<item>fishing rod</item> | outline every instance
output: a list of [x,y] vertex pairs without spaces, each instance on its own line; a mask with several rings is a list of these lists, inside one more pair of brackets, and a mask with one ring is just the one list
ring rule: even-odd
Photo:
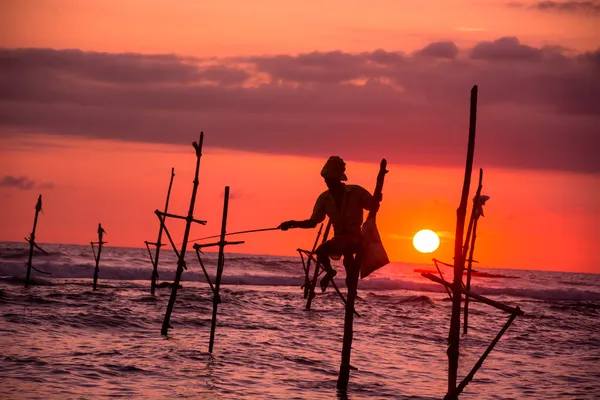
[[[275,228],[265,228],[248,230],[229,233],[224,234],[228,236],[230,235],[234,235],[248,233],[260,232],[267,231],[279,230],[282,228],[278,227],[273,227]],[[222,235],[215,235],[211,236],[199,238],[189,240],[193,242],[208,239],[220,237]]]

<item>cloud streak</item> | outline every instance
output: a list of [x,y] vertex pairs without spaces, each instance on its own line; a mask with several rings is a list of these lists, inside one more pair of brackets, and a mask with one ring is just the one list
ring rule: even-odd
[[550,11],[566,13],[596,14],[600,13],[600,3],[596,1],[565,1],[561,2],[551,1],[541,1],[530,5],[519,2],[511,2],[507,4],[509,7],[520,8],[529,8],[541,11]]
[[21,190],[30,190],[35,188],[40,189],[51,189],[55,186],[53,184],[49,183],[36,184],[36,182],[24,176],[19,177],[15,177],[10,175],[5,175],[0,181],[0,187],[14,188]]
[[573,55],[558,47],[536,47],[523,44],[516,38],[506,37],[460,50],[452,41],[434,42],[411,54],[381,50],[359,53],[348,53],[341,51],[218,59],[200,59],[169,55],[117,54],[45,49],[0,49],[0,132],[6,135],[15,130],[160,143],[187,143],[192,133],[202,129],[207,132],[207,145],[226,148],[271,153],[322,156],[340,154],[349,159],[372,161],[384,156],[391,162],[416,164],[460,166],[463,162],[468,116],[468,91],[473,84],[480,85],[478,156],[484,165],[517,168],[548,169],[599,173],[600,163],[595,155],[600,119],[600,61],[600,51]]

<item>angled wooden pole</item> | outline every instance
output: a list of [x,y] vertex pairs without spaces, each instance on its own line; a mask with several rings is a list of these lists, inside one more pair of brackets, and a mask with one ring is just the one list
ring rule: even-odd
[[[103,234],[106,233],[99,222],[97,231],[98,233],[98,242],[90,242],[94,254],[95,262],[95,268],[93,278],[93,290],[97,290],[97,282],[99,270],[99,265],[103,244],[107,243],[103,241]],[[95,255],[94,244],[98,244],[98,253]]]
[[[310,283],[309,291],[306,305],[305,309],[310,310],[313,298],[315,297],[315,290],[318,280],[320,267],[320,263],[316,262],[312,280]],[[332,220],[329,220],[326,226],[322,241],[321,243],[325,243],[327,241],[332,224]]]
[[517,311],[510,316],[508,320],[490,344],[471,370],[458,386],[456,390],[456,396],[460,395],[469,382],[472,380],[475,374],[480,368],[487,357],[493,349],[503,335],[508,329],[518,315],[523,315],[519,307],[515,307]]
[[[312,257],[308,257],[305,268],[305,282],[303,286],[304,292],[304,298],[307,299],[310,291],[310,277],[309,277],[311,261],[312,261]],[[323,223],[321,223],[311,251],[311,255],[314,253],[318,245],[319,240],[323,229]],[[300,253],[300,254],[302,258],[302,253]]]
[[30,236],[27,240],[30,245],[28,261],[26,262],[27,268],[25,283],[25,288],[29,287],[33,256],[33,250],[36,246],[35,241],[35,234],[37,226],[38,216],[42,208],[42,195],[40,194],[36,203],[35,210],[36,210],[34,219],[33,228]]
[[[353,336],[353,324],[355,303],[357,292],[358,281],[360,274],[360,263],[357,258],[353,258],[349,264],[349,268],[346,269],[347,299],[345,310],[344,330],[341,361],[337,385],[337,389],[344,393],[347,389],[351,369],[356,369],[350,365]],[[387,161],[382,159],[373,196],[376,198],[381,198],[385,175],[387,172]],[[369,212],[367,219],[372,218],[374,221],[378,210],[374,209]]]
[[[160,226],[157,240],[155,244],[156,250],[153,261],[151,258],[153,267],[153,271],[151,277],[151,294],[155,294],[155,290],[158,277],[158,270],[159,256],[162,244],[162,236],[165,224],[166,216],[159,216],[160,222]],[[168,211],[168,208],[172,186],[173,180],[175,175],[174,172],[174,168],[172,168],[171,173],[170,181],[165,204],[164,213],[165,215]]]
[[214,286],[213,309],[211,324],[209,347],[209,352],[212,353],[214,342],[215,331],[218,305],[221,301],[219,293],[224,264],[224,253],[227,219],[229,199],[229,186],[226,185],[224,195],[224,203],[223,210],[221,231],[219,244],[219,248],[217,268],[217,272]]
[[[196,222],[193,217],[198,186],[199,182],[198,178],[201,158],[202,154],[203,138],[203,132],[200,133],[199,143],[193,142],[193,146],[196,154],[196,165],[192,192],[188,214],[186,219],[186,223],[182,245],[181,249],[179,253],[176,274],[164,319],[161,331],[161,335],[167,335],[170,324],[170,319],[176,299],[177,291],[181,278],[184,269],[186,269],[185,256],[192,222]],[[165,212],[165,218],[169,215]],[[199,221],[201,224],[203,221]]]
[[461,201],[457,211],[457,219],[455,239],[454,260],[454,278],[452,290],[453,292],[451,321],[448,339],[450,344],[447,351],[449,364],[448,371],[448,384],[447,397],[450,399],[457,399],[456,389],[459,355],[460,326],[462,277],[464,268],[463,243],[466,212],[470,186],[475,144],[477,101],[478,89],[475,85],[471,91],[470,112],[469,135],[467,155]]
[[[476,238],[477,226],[479,218],[480,203],[480,199],[482,187],[483,171],[484,170],[480,169],[479,180],[477,191],[473,201],[473,206],[471,214],[471,220],[472,232],[469,232],[465,241],[466,243],[470,238],[469,253],[468,258],[466,258],[467,266],[466,289],[470,290],[472,267]],[[470,298],[466,295],[464,306],[464,313],[463,334],[468,334],[468,324],[469,304]],[[466,256],[466,252],[467,242],[463,249],[463,256]],[[468,237],[472,234],[471,238]]]

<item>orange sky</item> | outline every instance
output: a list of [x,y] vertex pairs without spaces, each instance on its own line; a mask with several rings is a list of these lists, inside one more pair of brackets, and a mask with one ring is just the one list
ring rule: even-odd
[[582,12],[571,15],[559,12],[549,12],[542,16],[525,6],[538,3],[530,0],[522,1],[523,7],[507,7],[509,1],[445,0],[416,1],[378,0],[312,0],[304,1],[254,0],[225,0],[209,2],[194,0],[127,0],[0,0],[3,11],[0,15],[1,45],[8,47],[52,47],[114,52],[127,51],[150,53],[175,53],[198,56],[231,56],[282,53],[289,54],[319,50],[371,51],[376,48],[392,50],[412,51],[434,40],[453,39],[460,45],[507,36],[518,36],[521,40],[535,45],[557,43],[578,50],[594,49],[598,46],[600,35],[597,19]]
[[[143,0],[0,0],[0,48],[76,49],[114,53],[124,52],[222,58],[271,54],[295,54],[316,51],[370,52],[380,49],[410,53],[434,41],[454,41],[462,51],[476,43],[513,35],[529,46],[553,45],[566,48],[564,55],[596,50],[600,43],[597,13],[535,9],[536,1],[452,1],[404,2],[393,0],[348,1],[334,0],[283,1],[271,0],[225,0],[216,2]],[[56,127],[17,130],[0,126],[0,176],[28,177],[37,188],[26,190],[0,186],[0,240],[20,240],[30,232],[37,193],[43,192],[45,213],[39,218],[38,242],[87,243],[94,238],[97,222],[103,222],[110,245],[141,246],[144,240],[154,240],[158,226],[152,210],[163,207],[171,166],[177,168],[171,210],[183,214],[188,207],[194,163],[192,147],[87,138],[120,136],[109,131],[106,135],[82,131],[76,136],[61,136]],[[491,196],[479,229],[476,257],[484,266],[593,272],[600,273],[599,245],[600,208],[598,200],[599,174],[538,169],[489,167],[484,158],[476,158],[475,168],[485,167],[484,193]],[[317,195],[326,188],[318,175],[324,158],[283,155],[270,148],[254,152],[219,148],[212,143],[221,132],[207,131],[196,217],[210,220],[205,228],[195,227],[192,237],[218,233],[224,185],[232,186],[229,231],[276,226],[283,220],[308,218]],[[388,253],[394,261],[428,262],[432,256],[419,254],[410,241],[417,230],[429,228],[442,234],[442,244],[434,256],[451,262],[456,211],[462,183],[462,168],[407,165],[391,148],[389,154],[381,154],[390,164],[378,223]],[[568,126],[576,117],[553,113],[553,119],[542,118],[538,125],[527,125],[530,111],[546,110],[547,104],[506,105],[501,103],[482,108],[479,135],[484,138],[504,118],[524,124],[519,131],[543,140],[545,126]],[[287,232],[263,233],[245,237],[247,244],[235,249],[239,252],[294,255],[296,247],[309,247],[316,232],[295,230]],[[369,154],[360,163],[340,153],[347,160],[349,180],[373,190],[379,159]],[[0,121],[26,105],[24,101],[0,97]],[[189,124],[189,142],[197,139],[197,132],[205,127]],[[497,149],[502,158],[512,159],[513,147]],[[588,149],[595,139],[589,136],[576,145]],[[60,121],[62,103],[56,102],[51,110]],[[442,121],[437,125],[455,131],[456,124]],[[597,120],[598,114],[584,116],[586,124]],[[415,101],[434,103],[426,94]],[[173,223],[179,238],[183,224]],[[431,144],[430,154],[436,155],[436,143]],[[147,114],[162,115],[150,108]],[[118,112],[130,113],[126,106]]]
[[[37,236],[40,242],[85,244],[94,239],[96,224],[101,221],[108,234],[107,239],[111,245],[138,247],[146,240],[154,240],[159,226],[152,210],[163,207],[171,165],[177,169],[170,210],[184,215],[188,209],[195,157],[191,147],[65,138],[34,136],[0,141],[0,169],[8,175],[25,175],[38,184],[53,183],[53,189],[35,190],[2,189],[0,197],[0,240],[19,240],[30,232],[37,192],[43,193],[44,211],[40,218]],[[480,220],[476,257],[486,266],[517,268],[598,272],[597,238],[600,221],[597,202],[589,189],[600,184],[599,176],[490,169],[484,172],[484,193],[492,197],[485,207],[486,216]],[[223,188],[230,184],[232,196],[228,227],[230,231],[276,226],[283,220],[310,216],[315,199],[325,188],[319,174],[324,159],[254,154],[210,148],[211,134],[206,133],[206,150],[201,163],[200,186],[195,216],[209,220],[207,227],[194,227],[192,237],[217,234],[219,230]],[[378,223],[387,250],[393,261],[428,262],[432,256],[418,253],[412,246],[412,236],[420,229],[432,229],[442,235],[441,247],[432,255],[443,260],[452,260],[455,212],[460,196],[462,173],[460,169],[418,167],[401,165],[391,158]],[[296,247],[310,247],[316,232],[311,230],[293,230],[287,232],[259,233],[243,237],[248,242],[235,250],[239,252],[294,255]],[[349,180],[372,190],[379,165],[348,161]],[[182,237],[183,224],[171,221],[172,230],[178,239]]]

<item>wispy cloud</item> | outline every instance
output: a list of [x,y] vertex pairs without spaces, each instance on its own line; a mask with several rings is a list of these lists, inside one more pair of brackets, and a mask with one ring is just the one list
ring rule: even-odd
[[5,136],[19,130],[35,130],[46,134],[69,135],[160,143],[188,143],[190,132],[200,128],[207,133],[206,145],[230,149],[270,153],[327,156],[334,151],[349,159],[371,161],[385,154],[390,162],[424,165],[459,166],[463,164],[465,116],[468,111],[468,93],[473,84],[480,85],[481,135],[478,139],[478,154],[490,166],[560,170],[600,173],[600,160],[596,155],[597,127],[600,123],[600,50],[575,55],[558,47],[528,45],[511,36],[459,49],[453,41],[433,42],[412,53],[381,50],[357,53],[334,51],[203,60],[173,55],[118,54],[44,49],[0,49],[0,129]]
[[600,13],[600,2],[596,1],[565,1],[561,2],[553,1],[542,1],[532,4],[527,4],[519,2],[513,2],[507,3],[507,7],[520,8],[525,8],[534,9],[542,11],[551,11],[569,13],[578,13],[591,15]]
[[46,183],[36,184],[36,182],[24,176],[19,177],[15,177],[10,175],[5,175],[0,181],[0,187],[15,188],[21,190],[42,189],[51,189],[55,186],[51,183]]

